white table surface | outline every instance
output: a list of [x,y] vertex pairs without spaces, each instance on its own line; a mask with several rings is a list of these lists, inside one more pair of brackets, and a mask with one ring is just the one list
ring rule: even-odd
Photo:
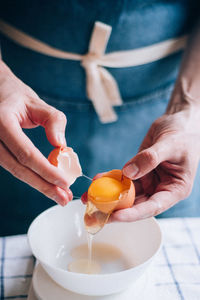
[[[159,221],[164,237],[164,244],[151,269],[153,280],[154,289],[156,292],[156,299],[168,300],[174,300],[178,299],[185,300],[200,300],[200,218],[174,218],[172,219],[160,219]],[[0,238],[0,299],[19,299],[17,300],[27,299],[28,293],[30,286],[35,263],[35,259],[32,255],[28,245],[26,235],[13,236]]]

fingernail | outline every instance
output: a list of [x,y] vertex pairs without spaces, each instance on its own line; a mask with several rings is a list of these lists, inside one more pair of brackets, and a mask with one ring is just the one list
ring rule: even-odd
[[60,194],[62,194],[62,198],[60,195],[56,195],[55,197],[55,201],[62,206],[65,206],[69,201],[68,202],[68,197],[66,193],[64,191],[60,191]]
[[55,180],[54,184],[57,186],[63,188],[61,189],[66,189],[70,186],[68,184],[64,182],[64,179],[63,181],[59,180]]
[[66,192],[68,196],[68,200],[71,201],[73,198],[73,194],[71,190],[67,190]]
[[60,132],[56,134],[56,138],[58,142],[60,145],[61,146],[66,146],[66,141],[65,137],[63,133]]
[[87,204],[88,201],[87,196],[87,192],[86,192],[81,196],[81,200],[83,204]]
[[130,164],[126,166],[123,170],[123,174],[128,177],[133,178],[131,177],[137,176],[135,175],[139,172],[139,168],[134,164]]

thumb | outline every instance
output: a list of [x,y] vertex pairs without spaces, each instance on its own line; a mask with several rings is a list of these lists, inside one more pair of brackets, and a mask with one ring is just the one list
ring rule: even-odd
[[127,162],[123,168],[123,174],[127,177],[134,180],[144,176],[145,175],[154,169],[162,162],[169,159],[171,155],[172,149],[168,146],[168,142],[166,140],[164,141],[155,143],[154,145],[138,153],[137,155]]
[[49,105],[40,99],[34,99],[31,104],[31,107],[30,107],[32,120],[35,124],[43,126],[45,129],[46,134],[47,138],[52,145],[56,147],[61,146],[66,146],[65,132],[67,121],[66,117],[64,113]]

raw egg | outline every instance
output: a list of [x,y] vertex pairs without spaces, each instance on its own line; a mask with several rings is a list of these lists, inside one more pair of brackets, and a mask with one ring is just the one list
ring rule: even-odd
[[103,176],[93,181],[90,186],[88,190],[88,201],[92,202],[96,207],[99,210],[104,213],[110,213],[114,210],[122,209],[132,207],[135,199],[135,189],[132,180],[128,178],[123,175],[121,170],[113,170],[103,174]]
[[82,176],[82,171],[78,157],[78,155],[74,152],[72,148],[68,147],[65,147],[61,146],[63,147],[58,147],[51,151],[51,152],[48,157],[49,162],[63,171],[66,177],[69,186],[72,185],[79,176]]

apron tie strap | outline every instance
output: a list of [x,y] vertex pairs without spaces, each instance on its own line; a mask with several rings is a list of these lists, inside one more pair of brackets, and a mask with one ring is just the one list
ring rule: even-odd
[[122,104],[122,101],[117,83],[109,71],[103,67],[117,68],[132,67],[153,62],[184,49],[187,42],[187,35],[176,38],[174,38],[141,48],[130,50],[113,52],[105,54],[106,47],[111,33],[111,27],[100,22],[96,22],[93,30],[89,46],[88,53],[84,55],[67,52],[53,47],[21,31],[0,19],[0,32],[13,41],[24,47],[42,54],[62,59],[66,59],[80,61],[82,66],[85,70],[86,74],[87,92],[88,97],[92,102],[97,113],[102,123],[109,123],[117,120],[117,116],[112,106],[118,106]]

